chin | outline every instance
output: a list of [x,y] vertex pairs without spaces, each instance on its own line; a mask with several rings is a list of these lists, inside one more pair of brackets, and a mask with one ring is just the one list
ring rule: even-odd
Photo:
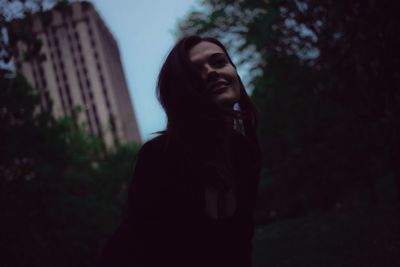
[[214,103],[220,107],[232,109],[234,104],[240,100],[236,97],[223,97],[221,96],[219,97],[214,98]]
[[225,109],[232,109],[234,104],[239,101],[240,95],[240,91],[235,89],[231,87],[226,88],[226,89],[214,94],[213,97],[213,101],[216,105]]

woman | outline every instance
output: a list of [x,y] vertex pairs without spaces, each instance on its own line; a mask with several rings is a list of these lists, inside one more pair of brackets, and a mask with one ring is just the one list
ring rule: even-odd
[[237,73],[236,68],[223,45],[215,39],[192,36],[182,39],[176,44],[167,57],[159,75],[157,90],[159,99],[166,112],[168,121],[167,128],[161,135],[143,145],[139,153],[132,182],[129,191],[129,206],[126,218],[105,247],[101,264],[108,266],[251,266],[253,223],[253,210],[259,175],[260,156],[255,133],[256,112]]

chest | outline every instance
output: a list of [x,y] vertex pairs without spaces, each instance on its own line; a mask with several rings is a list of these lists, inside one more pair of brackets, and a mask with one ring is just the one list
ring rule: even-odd
[[250,189],[250,184],[252,178],[245,165],[237,163],[242,160],[236,156],[232,158],[232,164],[233,168],[230,175],[230,186],[223,189],[215,185],[220,179],[218,171],[214,168],[207,168],[201,165],[197,166],[193,165],[176,164],[173,171],[177,174],[177,181],[171,191],[175,191],[175,197],[179,199],[177,207],[182,216],[199,217],[216,220],[230,218],[236,215],[241,214],[243,210],[250,208],[249,203],[249,199],[253,193]]

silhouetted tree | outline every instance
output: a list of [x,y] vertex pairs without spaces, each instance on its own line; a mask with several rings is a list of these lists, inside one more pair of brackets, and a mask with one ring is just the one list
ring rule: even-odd
[[[105,152],[100,140],[88,134],[69,117],[55,119],[52,114],[40,108],[40,97],[37,89],[32,88],[24,77],[12,71],[7,64],[13,52],[13,45],[9,42],[6,34],[1,35],[0,98],[0,206],[2,217],[0,223],[0,236],[1,266],[92,266],[96,260],[101,246],[118,224],[125,206],[127,185],[138,148],[137,144],[120,145]],[[26,60],[42,60],[40,52],[41,45],[27,32],[21,31],[22,42],[33,42],[26,51]],[[40,4],[44,1],[4,1],[0,3],[1,27],[3,34],[8,18],[4,10],[11,4]],[[20,13],[24,16],[30,16],[30,12]]]
[[400,94],[399,37],[395,34],[398,23],[392,1],[315,1],[311,0],[295,1],[278,0],[258,1],[204,0],[202,9],[192,11],[180,24],[177,36],[188,34],[202,34],[211,35],[225,41],[237,56],[238,61],[249,70],[250,84],[254,89],[252,96],[260,111],[260,137],[264,158],[267,204],[283,213],[292,214],[313,208],[324,209],[335,207],[344,195],[353,195],[360,191],[370,192],[370,201],[378,202],[374,182],[395,172],[399,182],[399,136]]

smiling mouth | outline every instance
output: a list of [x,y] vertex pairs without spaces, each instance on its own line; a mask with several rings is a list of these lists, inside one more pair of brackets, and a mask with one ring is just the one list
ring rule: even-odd
[[211,92],[214,93],[218,93],[223,91],[229,86],[225,84],[226,85],[220,85],[216,87],[213,88]]
[[229,83],[223,81],[219,81],[219,82],[214,83],[209,86],[208,89],[209,89],[208,91],[212,93],[218,92],[224,89],[229,86]]

